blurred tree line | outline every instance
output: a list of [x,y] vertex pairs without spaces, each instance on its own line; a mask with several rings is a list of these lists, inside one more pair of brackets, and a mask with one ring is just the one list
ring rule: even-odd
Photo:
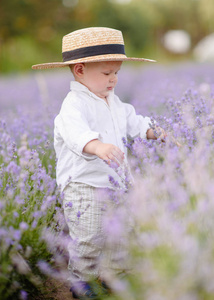
[[29,70],[32,64],[54,61],[61,61],[61,42],[62,36],[74,30],[86,27],[95,26],[105,26],[115,28],[122,30],[125,41],[127,54],[157,59],[160,55],[167,57],[171,54],[166,53],[162,45],[162,38],[165,32],[172,29],[180,29],[185,30],[191,35],[192,47],[203,37],[213,31],[214,25],[214,0],[118,0],[0,0],[0,72],[5,72],[25,70]]

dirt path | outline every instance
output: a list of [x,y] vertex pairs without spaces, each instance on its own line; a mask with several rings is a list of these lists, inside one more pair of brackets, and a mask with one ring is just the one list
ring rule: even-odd
[[57,281],[53,279],[49,279],[44,283],[45,289],[47,292],[47,293],[31,298],[33,300],[71,300],[73,299],[72,294],[69,290],[69,286],[67,284],[60,282]]
[[53,292],[52,290],[51,296],[52,296],[54,300],[68,300],[73,299],[72,294],[69,290],[69,286],[67,284],[59,282],[53,280],[49,280],[51,281],[47,283],[50,287],[50,291],[54,286]]

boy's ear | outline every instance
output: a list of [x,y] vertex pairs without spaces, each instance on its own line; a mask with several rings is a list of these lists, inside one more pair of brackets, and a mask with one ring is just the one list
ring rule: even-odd
[[84,73],[84,69],[85,67],[84,63],[78,63],[74,65],[73,71],[74,75],[80,78],[82,78],[82,77]]

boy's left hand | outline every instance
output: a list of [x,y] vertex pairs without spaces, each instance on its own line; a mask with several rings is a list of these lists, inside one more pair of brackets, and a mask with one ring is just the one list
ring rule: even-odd
[[163,141],[165,141],[166,136],[167,138],[167,133],[165,132],[163,128],[155,126],[155,128],[154,129],[150,128],[147,132],[147,139],[158,139],[158,138],[162,140]]
[[183,146],[172,136],[167,134],[163,128],[156,126],[154,130],[151,127],[147,132],[147,138],[150,139],[161,139],[162,142],[165,142],[167,137],[167,136],[171,139],[173,143],[179,147]]
[[167,136],[167,134],[164,129],[160,127],[156,127],[155,129],[157,137],[157,138],[161,139],[161,141],[165,142],[165,140]]

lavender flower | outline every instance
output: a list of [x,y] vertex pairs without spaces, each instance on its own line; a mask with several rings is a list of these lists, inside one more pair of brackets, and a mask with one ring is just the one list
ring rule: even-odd
[[[122,68],[116,92],[122,99],[135,105],[137,113],[150,116],[167,131],[168,135],[165,142],[148,140],[137,137],[132,142],[125,136],[123,142],[127,149],[130,168],[111,165],[121,180],[117,182],[112,175],[108,178],[115,190],[105,191],[105,196],[114,207],[113,211],[108,212],[108,204],[103,208],[106,218],[103,225],[104,234],[108,236],[107,246],[114,246],[120,236],[128,249],[133,273],[124,280],[119,277],[109,276],[109,282],[117,293],[118,299],[138,299],[140,294],[143,299],[189,299],[212,298],[214,294],[213,224],[214,216],[213,194],[214,170],[213,162],[214,152],[214,79],[213,65],[180,64],[172,67],[158,65],[153,67],[134,70],[130,67]],[[62,194],[56,186],[55,173],[56,161],[53,145],[53,121],[61,105],[59,99],[63,99],[70,80],[63,70],[60,77],[53,72],[39,77],[29,76],[24,77],[2,78],[0,82],[1,96],[0,129],[0,234],[1,254],[0,263],[8,293],[11,299],[16,291],[21,299],[28,299],[25,284],[30,280],[37,288],[41,272],[58,280],[65,280],[68,276],[66,268],[68,244],[71,252],[75,250],[75,241],[71,241],[65,230],[65,221],[62,212]],[[87,208],[78,207],[77,220],[84,214]],[[0,286],[0,298],[6,296]],[[11,90],[11,86],[16,87],[16,94]],[[67,206],[72,208],[72,202],[67,202]],[[175,139],[183,146],[176,146]],[[17,278],[11,283],[9,278]],[[61,272],[56,268],[62,266]],[[51,265],[47,258],[51,257]]]
[[26,291],[22,290],[20,292],[20,298],[23,300],[27,300],[28,298],[28,293]]
[[70,207],[71,209],[73,205],[72,202],[68,201],[70,202],[65,203],[65,207]]
[[21,222],[19,225],[20,230],[24,231],[28,229],[29,225],[25,222]]
[[119,187],[119,183],[111,176],[109,174],[109,180],[113,187],[119,188],[117,187]]

